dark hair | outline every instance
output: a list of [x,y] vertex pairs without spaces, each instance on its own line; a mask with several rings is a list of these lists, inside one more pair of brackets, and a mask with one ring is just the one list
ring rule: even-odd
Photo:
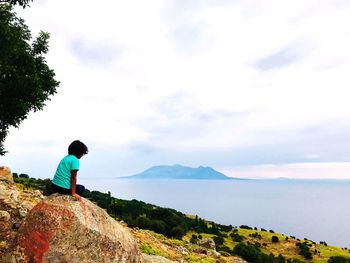
[[88,149],[86,145],[80,141],[79,140],[75,140],[69,145],[68,149],[68,153],[69,155],[73,155],[77,157],[78,158],[80,156],[88,153]]

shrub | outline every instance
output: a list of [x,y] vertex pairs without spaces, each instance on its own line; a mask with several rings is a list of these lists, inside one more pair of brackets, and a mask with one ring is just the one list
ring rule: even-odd
[[350,258],[346,258],[341,256],[331,256],[327,262],[330,263],[350,263]]
[[223,245],[224,241],[224,238],[220,236],[215,236],[213,239],[216,245]]
[[197,235],[193,234],[190,240],[191,243],[193,244],[197,244],[198,240],[198,239]]
[[260,262],[261,258],[260,252],[259,248],[256,248],[255,246],[247,244],[247,245],[243,243],[239,243],[234,247],[233,252],[234,254],[239,256],[246,260],[247,261],[252,263],[256,262]]
[[173,227],[170,231],[170,236],[175,237],[173,238],[181,239],[184,235],[185,233],[182,227],[180,226],[175,226],[177,227]]
[[160,251],[152,247],[152,245],[147,243],[142,243],[140,246],[140,251],[143,253],[150,255],[155,255],[162,256],[166,258],[169,258],[169,255],[166,253],[162,251]]
[[228,247],[224,245],[220,245],[216,247],[216,250],[219,251],[224,251],[230,254],[232,254],[232,249],[231,249]]
[[299,249],[299,254],[303,256],[306,259],[311,260],[312,258],[312,254],[307,243],[306,242],[300,243],[302,242],[299,242],[296,244]]
[[252,230],[252,228],[246,225],[241,225],[240,227],[241,229],[245,229]]
[[279,242],[279,238],[277,236],[273,235],[272,238],[272,243],[278,243]]
[[236,242],[241,242],[244,238],[244,236],[240,235],[237,233],[231,233],[230,235],[233,241]]
[[327,246],[329,245],[324,241],[320,241],[320,244],[324,244],[322,245]]
[[263,237],[261,235],[256,232],[248,235],[251,237],[255,237],[254,238],[260,239]]

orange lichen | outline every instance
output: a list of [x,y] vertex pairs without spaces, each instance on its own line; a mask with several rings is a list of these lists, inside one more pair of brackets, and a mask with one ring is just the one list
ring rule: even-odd
[[33,230],[34,231],[29,231],[28,230],[27,235],[23,236],[19,242],[20,246],[24,249],[24,254],[28,262],[32,262],[41,263],[45,252],[48,251],[49,247],[50,240],[52,236],[52,233],[48,231],[46,232],[41,232]]

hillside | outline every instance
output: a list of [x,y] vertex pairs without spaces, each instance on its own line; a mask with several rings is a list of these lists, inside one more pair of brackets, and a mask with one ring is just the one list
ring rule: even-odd
[[[350,253],[348,249],[331,246],[325,242],[317,243],[310,240],[301,240],[296,237],[284,235],[273,231],[245,226],[236,227],[222,225],[193,216],[187,215],[172,209],[163,208],[135,200],[128,201],[111,197],[109,193],[103,193],[96,191],[87,191],[85,197],[96,203],[107,211],[113,217],[120,222],[125,222],[139,242],[139,246],[144,255],[150,255],[146,262],[201,262],[206,263],[223,262],[245,262],[243,258],[248,262],[274,262],[278,263],[289,262],[312,262],[349,263]],[[17,187],[11,186],[11,193],[19,191],[21,195],[30,196],[26,200],[34,200],[35,195],[40,197],[38,201],[43,198],[35,188],[45,192],[49,179],[44,180],[31,178],[14,178]],[[9,239],[1,239],[0,244],[0,254],[6,252],[6,248],[11,245]],[[1,194],[6,193],[6,186],[0,181]],[[18,213],[10,213],[16,220],[20,220],[25,214],[21,217],[15,217]],[[16,229],[12,229],[11,235],[13,239]],[[331,257],[339,257],[331,259]]]
[[140,173],[131,176],[123,177],[121,178],[128,179],[178,179],[211,180],[229,180],[234,179],[223,174],[217,171],[210,167],[206,167],[200,166],[196,168],[188,167],[177,164],[172,166],[168,165],[154,166]]

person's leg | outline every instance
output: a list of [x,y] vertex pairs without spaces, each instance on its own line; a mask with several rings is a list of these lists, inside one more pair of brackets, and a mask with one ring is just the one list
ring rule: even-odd
[[77,184],[76,187],[76,192],[79,196],[80,195],[84,192],[85,188],[83,185]]
[[52,184],[52,188],[51,186],[53,193],[68,194],[72,193],[71,192],[71,190],[69,189],[63,188],[54,184]]

